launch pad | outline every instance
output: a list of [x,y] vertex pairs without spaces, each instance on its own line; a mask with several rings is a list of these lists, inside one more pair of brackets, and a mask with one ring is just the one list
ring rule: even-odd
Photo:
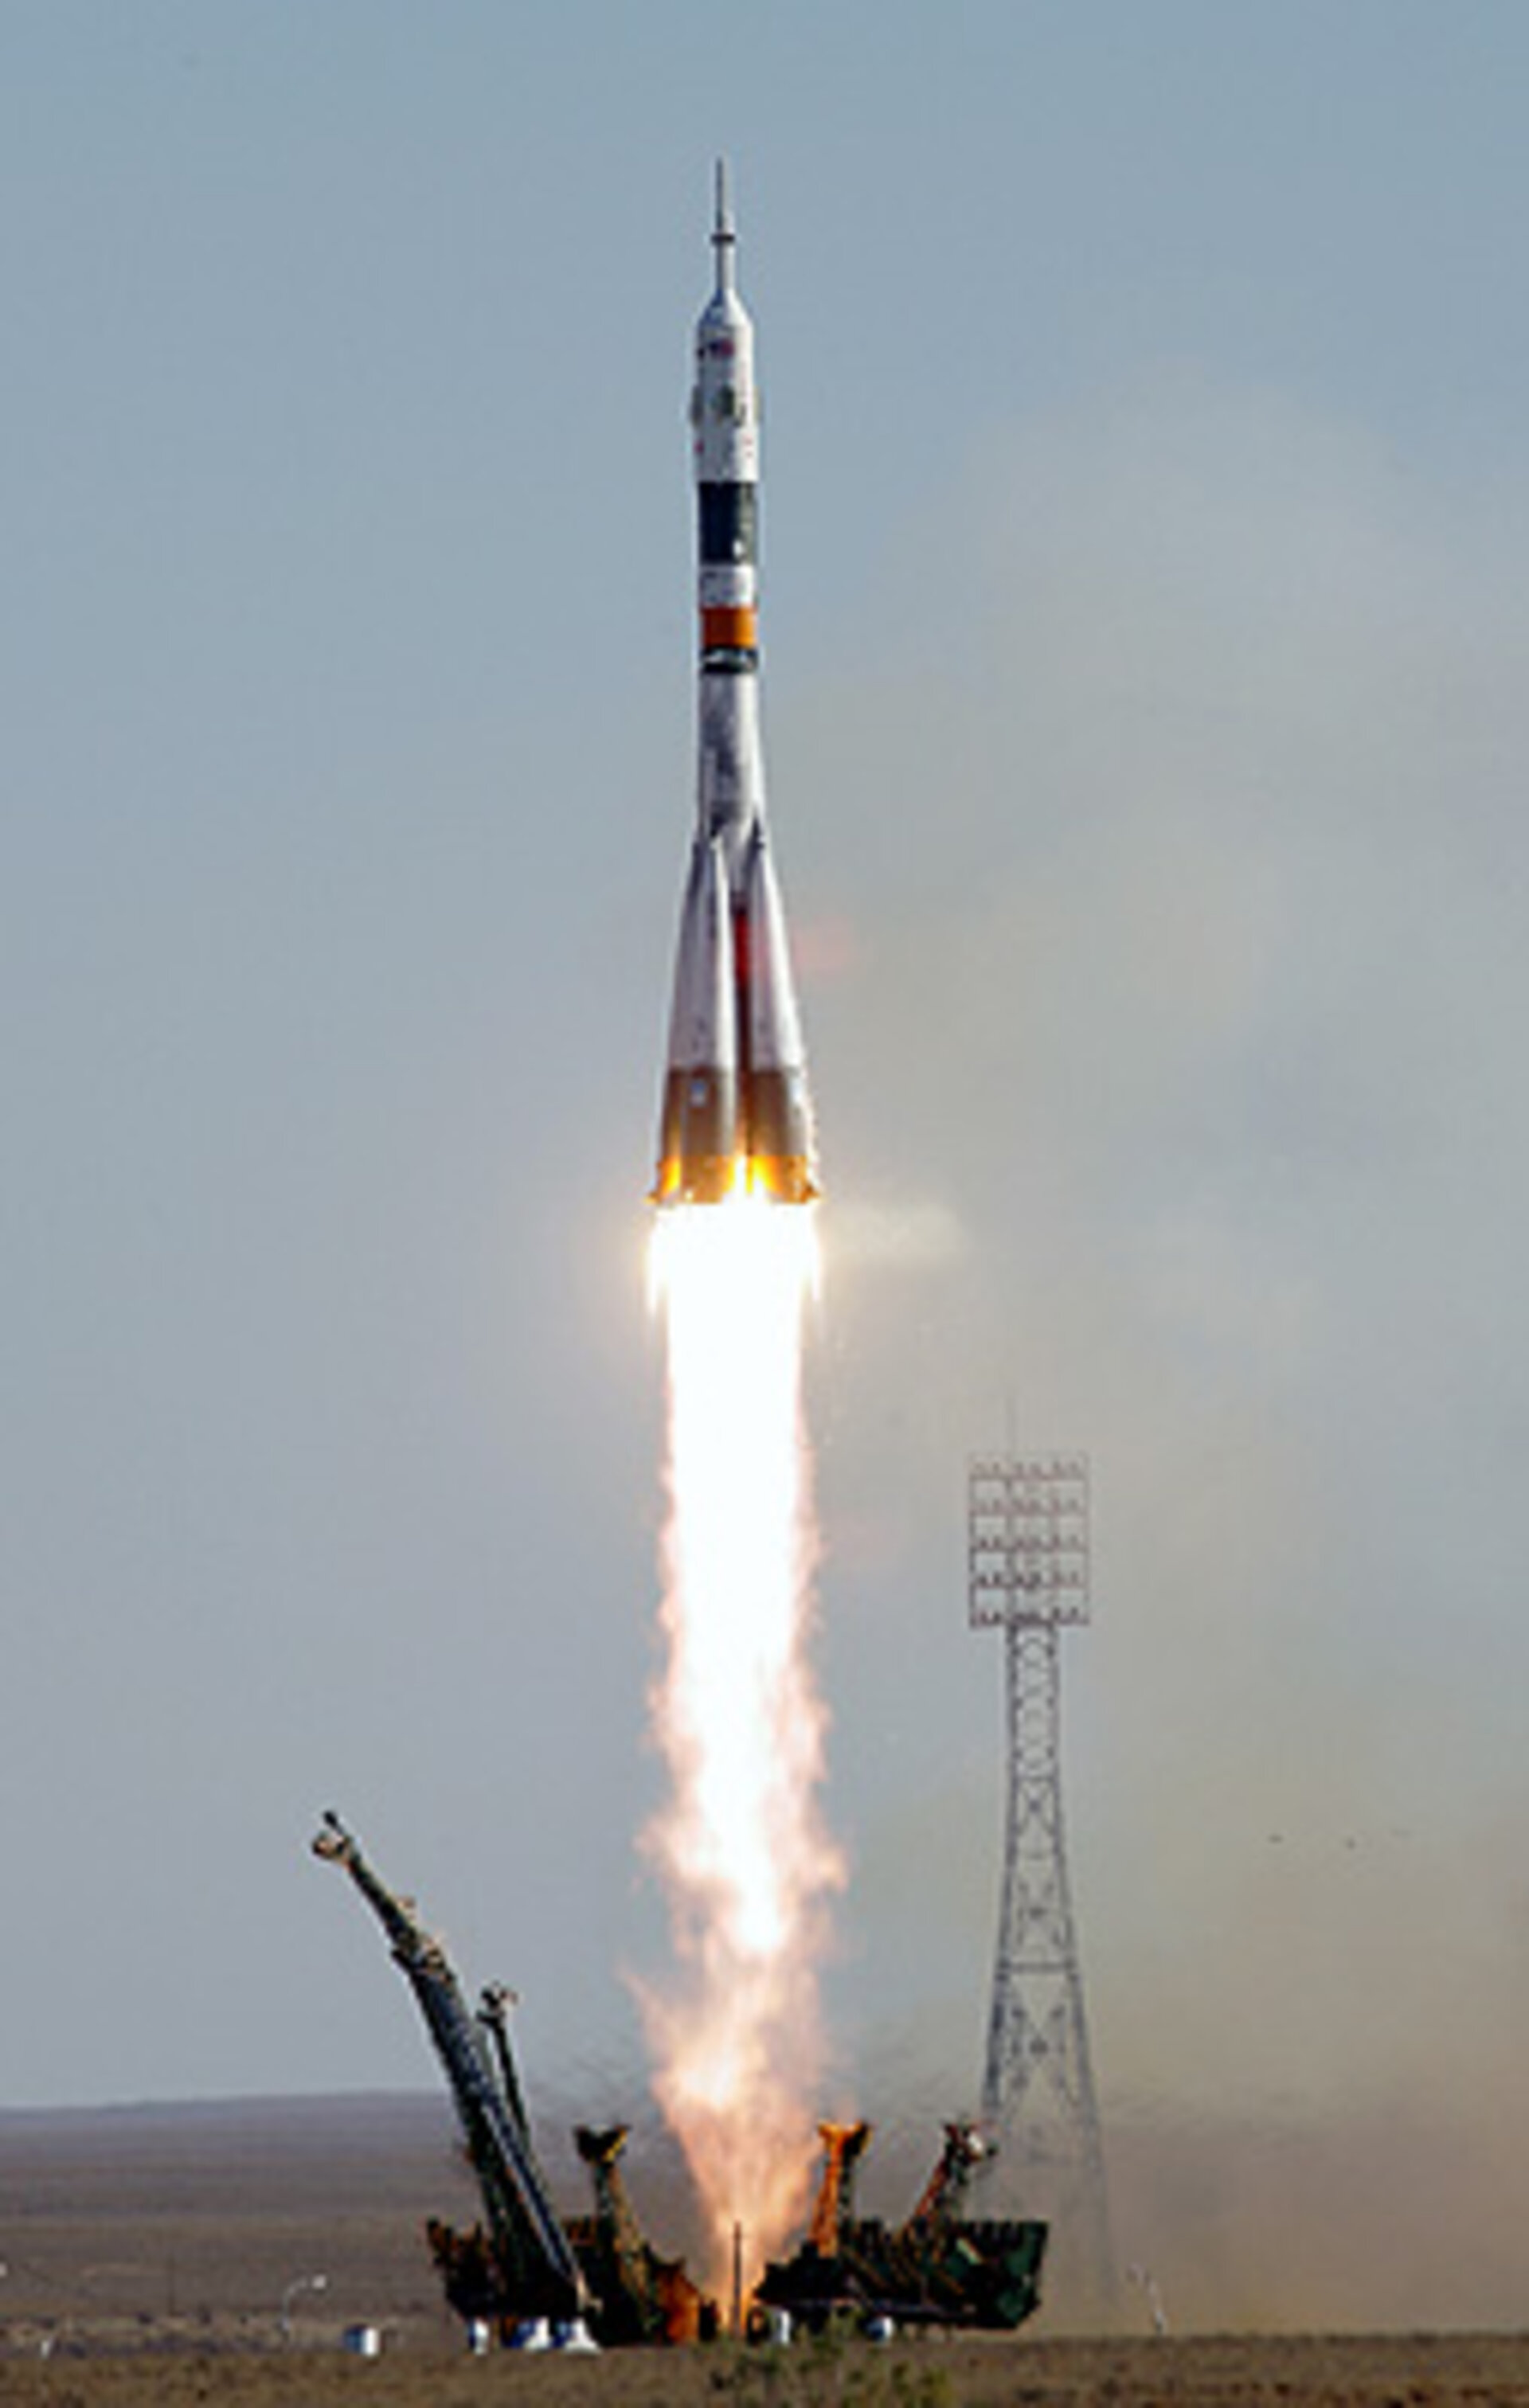
[[[422,1925],[411,1901],[390,1889],[336,1813],[328,1812],[312,1844],[314,1855],[345,1870],[380,1925],[419,2007],[448,2083],[481,2203],[481,2219],[464,2230],[431,2217],[425,2234],[448,2301],[470,2333],[488,2330],[508,2344],[528,2328],[593,2339],[600,2346],[679,2344],[718,2338],[727,2320],[720,2304],[691,2279],[682,2259],[664,2257],[644,2235],[621,2170],[627,2128],[577,2128],[576,2146],[593,2181],[593,2213],[561,2221],[537,2154],[508,2028],[509,1991],[491,1984],[472,2012],[444,1945]],[[752,2304],[813,2330],[844,2315],[862,2324],[1012,2330],[1036,2309],[1048,2229],[1036,2220],[969,2220],[961,2212],[969,2177],[989,2148],[973,2124],[949,2124],[940,2157],[911,2214],[897,2227],[855,2214],[854,2175],[872,2136],[869,2124],[820,2126],[824,2158],[810,2228],[791,2258],[766,2266]]]

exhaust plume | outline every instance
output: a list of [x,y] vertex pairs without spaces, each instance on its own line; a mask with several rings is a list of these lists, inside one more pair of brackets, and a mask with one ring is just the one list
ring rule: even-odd
[[663,1667],[651,1697],[654,1735],[670,1774],[671,1795],[644,1837],[665,1885],[680,1980],[672,1993],[641,1992],[659,2100],[682,2145],[706,2212],[716,2270],[727,2267],[735,2224],[743,2226],[751,2261],[776,2248],[802,2211],[809,2177],[822,2049],[817,1976],[824,1938],[823,1901],[844,1878],[840,1857],[822,1827],[818,1804],[827,1719],[808,1658],[817,1547],[802,1393],[803,1320],[818,1277],[814,1215],[739,1196],[722,1206],[672,1209],[654,1226],[652,1290],[665,1326],[668,1512],[664,1540]]

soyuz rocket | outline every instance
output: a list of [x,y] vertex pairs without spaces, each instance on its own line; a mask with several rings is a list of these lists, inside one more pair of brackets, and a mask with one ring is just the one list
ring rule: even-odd
[[657,1172],[650,1200],[661,1206],[718,1203],[737,1195],[802,1205],[818,1194],[811,1103],[783,910],[767,842],[759,704],[758,595],[759,413],[753,369],[753,326],[736,288],[735,237],[724,166],[718,164],[713,232],[716,285],[697,325],[690,411],[697,509],[699,637],[697,817],[680,918]]

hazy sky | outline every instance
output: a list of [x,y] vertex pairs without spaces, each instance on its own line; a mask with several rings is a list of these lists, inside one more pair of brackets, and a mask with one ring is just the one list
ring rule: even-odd
[[1526,1627],[1518,1514],[1529,1427],[1524,1280],[1529,455],[1529,10],[1390,0],[758,7],[0,0],[0,1395],[4,1422],[0,2105],[428,2084],[411,2008],[358,1903],[304,1855],[316,1809],[336,1802],[479,1978],[516,1983],[528,2064],[624,2093],[639,2047],[622,1967],[663,1964],[662,1918],[633,1852],[659,1777],[643,1734],[653,1649],[660,1359],[641,1285],[661,1040],[692,795],[692,544],[683,408],[716,150],[730,152],[765,396],[765,722],[778,854],[797,939],[831,1198],[815,1376],[834,1823],[854,1863],[829,1991],[846,2098],[886,2114],[893,2078],[952,2109],[977,2090],[1000,1829],[998,1647],[964,1627],[964,1459],[1005,1432],[1093,1455],[1098,1617],[1066,1656],[1071,1832],[1101,2092],[1121,2132],[1415,2115],[1529,2158]]

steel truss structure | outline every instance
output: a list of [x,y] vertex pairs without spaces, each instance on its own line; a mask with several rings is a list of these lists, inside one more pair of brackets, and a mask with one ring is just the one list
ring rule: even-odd
[[982,2091],[982,2118],[998,2143],[995,2184],[1053,2225],[1053,2260],[1077,2308],[1107,2314],[1116,2292],[1102,2142],[1086,2023],[1083,1985],[1065,1853],[1061,1751],[1061,1633],[1090,1621],[1090,1477],[1086,1457],[1070,1455],[979,1456],[968,1465],[968,1596],[970,1627],[1004,1630],[1007,1777],[1002,1890]]

